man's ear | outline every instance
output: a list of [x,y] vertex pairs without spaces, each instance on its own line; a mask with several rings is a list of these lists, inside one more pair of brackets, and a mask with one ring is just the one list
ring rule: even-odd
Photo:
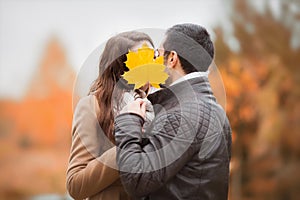
[[176,51],[171,51],[168,57],[167,64],[168,67],[174,69],[177,64],[179,60],[178,59],[178,53],[177,55]]

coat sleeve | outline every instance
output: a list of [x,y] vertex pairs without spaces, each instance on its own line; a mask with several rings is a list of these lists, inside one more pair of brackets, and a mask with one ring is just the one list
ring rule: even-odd
[[195,140],[196,132],[194,127],[179,113],[168,113],[154,120],[151,128],[146,133],[150,135],[146,144],[143,144],[143,140],[141,131],[143,122],[143,119],[137,115],[128,113],[117,116],[115,123],[115,137],[117,148],[117,163],[119,166],[121,181],[126,191],[131,195],[138,197],[146,196],[150,193],[158,189],[164,185],[181,170],[184,165],[192,158],[197,151]]
[[119,174],[116,168],[115,157],[116,159],[116,150],[114,146],[103,153],[99,154],[100,145],[104,141],[98,141],[104,138],[98,137],[98,122],[95,114],[95,110],[93,106],[93,99],[90,97],[84,97],[78,104],[74,113],[72,129],[72,141],[69,162],[67,172],[67,189],[70,195],[75,199],[83,199],[100,192],[114,182],[119,178]]

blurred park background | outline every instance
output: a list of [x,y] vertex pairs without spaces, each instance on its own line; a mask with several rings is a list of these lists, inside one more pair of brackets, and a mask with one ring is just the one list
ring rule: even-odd
[[82,64],[92,50],[116,33],[143,28],[157,28],[166,29],[177,23],[190,22],[204,25],[211,32],[216,48],[215,61],[222,76],[227,96],[226,110],[233,129],[233,141],[230,190],[229,199],[234,200],[247,199],[295,200],[300,198],[300,109],[300,0],[233,0],[223,1],[219,0],[205,1],[137,1],[72,1],[0,0],[0,199],[16,199],[37,198],[41,195],[58,195],[52,199],[62,199],[66,195],[65,176],[71,138],[72,106],[72,95],[74,82]]

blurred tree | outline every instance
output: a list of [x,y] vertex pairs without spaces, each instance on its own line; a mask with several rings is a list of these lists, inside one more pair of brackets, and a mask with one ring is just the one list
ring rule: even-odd
[[[300,113],[300,90],[298,86],[300,82],[300,70],[299,66],[300,58],[300,47],[296,48],[291,22],[299,24],[300,2],[290,1],[281,2],[280,18],[276,18],[269,6],[266,5],[264,13],[259,13],[245,1],[234,0],[234,8],[235,12],[232,18],[235,36],[239,42],[240,48],[239,53],[234,53],[227,47],[220,29],[216,29],[217,36],[216,45],[216,62],[221,71],[227,93],[227,110],[233,129],[233,148],[232,171],[231,199],[299,199],[300,192],[297,188],[300,184],[300,176],[297,170],[300,166],[300,147],[297,143],[300,139],[300,129],[299,125]],[[297,10],[294,6],[298,7],[298,12],[291,13],[291,9]]]
[[[33,75],[25,96],[20,101],[6,100],[0,99],[0,178],[0,199],[28,199],[29,196],[44,193],[65,193],[65,173],[69,152],[71,138],[72,112],[72,89],[76,74],[70,65],[61,42],[55,36],[49,40],[44,53],[39,65]],[[27,183],[30,179],[30,184]]]

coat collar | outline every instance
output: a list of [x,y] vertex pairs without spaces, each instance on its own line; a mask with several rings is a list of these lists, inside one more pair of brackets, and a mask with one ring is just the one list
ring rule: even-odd
[[155,92],[151,94],[147,97],[150,102],[154,105],[156,104],[160,104],[163,106],[170,103],[178,101],[191,100],[191,98],[195,97],[196,94],[200,93],[214,99],[213,95],[208,78],[203,76],[182,81],[174,85],[162,89]]

